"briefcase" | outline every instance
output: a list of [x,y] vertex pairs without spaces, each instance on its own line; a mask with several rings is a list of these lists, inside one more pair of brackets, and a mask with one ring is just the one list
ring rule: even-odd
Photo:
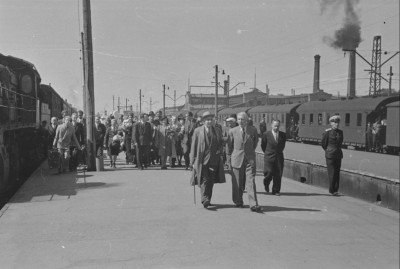
[[60,154],[57,149],[51,149],[50,151],[49,149],[48,160],[48,165],[50,169],[54,168],[58,168],[60,164]]

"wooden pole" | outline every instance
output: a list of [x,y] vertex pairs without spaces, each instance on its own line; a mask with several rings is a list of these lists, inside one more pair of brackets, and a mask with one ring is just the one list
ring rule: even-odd
[[82,88],[83,86],[83,101],[84,99],[83,106],[83,110],[85,114],[85,118],[87,114],[87,106],[85,101],[86,99],[86,88],[85,84],[86,80],[85,61],[85,53],[84,38],[84,34],[85,33],[81,32],[81,39],[82,51],[82,55],[83,73],[83,83]]
[[163,84],[163,116],[165,116],[165,84]]
[[92,35],[91,20],[91,15],[90,0],[83,0],[83,16],[84,38],[84,45],[85,81],[85,85],[86,99],[83,101],[86,102],[87,109],[86,118],[87,123],[86,127],[87,135],[86,140],[88,158],[87,163],[89,171],[95,171],[96,169],[95,142],[93,129],[95,112],[94,91],[93,57]]
[[217,120],[218,116],[218,65],[216,65],[215,68],[215,117]]

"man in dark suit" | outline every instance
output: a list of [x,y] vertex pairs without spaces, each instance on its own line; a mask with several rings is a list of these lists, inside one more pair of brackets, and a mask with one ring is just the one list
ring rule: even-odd
[[96,116],[95,119],[95,126],[94,130],[96,146],[96,156],[98,156],[98,157],[103,155],[103,151],[104,137],[106,132],[106,128],[104,124],[101,123],[101,121],[100,116]]
[[191,185],[199,185],[201,192],[201,201],[204,208],[208,208],[210,205],[214,183],[226,183],[221,155],[222,151],[222,135],[219,128],[214,127],[214,115],[207,111],[203,113],[203,118],[204,125],[195,129],[193,134],[190,155],[190,160],[192,167]]
[[84,127],[83,124],[77,121],[78,117],[76,113],[72,113],[71,117],[72,123],[72,125],[75,131],[75,135],[79,143],[78,145],[71,145],[70,151],[71,153],[70,165],[70,169],[71,171],[75,171],[80,161],[82,162],[82,155],[80,149],[84,149],[85,147]]
[[285,147],[286,141],[286,136],[284,132],[279,131],[280,124],[280,120],[273,120],[271,126],[271,130],[264,133],[262,137],[261,147],[264,153],[264,186],[267,193],[269,192],[269,183],[273,180],[272,194],[279,196],[281,187],[281,181],[284,165],[284,156],[283,151]]
[[237,113],[237,118],[239,126],[230,129],[228,135],[228,151],[227,153],[232,172],[232,198],[236,207],[243,208],[243,195],[244,185],[246,184],[249,202],[250,210],[254,212],[258,212],[262,211],[258,204],[256,193],[255,177],[256,173],[256,156],[255,152],[258,142],[258,136],[257,129],[253,126],[248,125],[248,115],[244,112]]
[[52,117],[51,120],[50,124],[48,126],[48,148],[50,148],[50,150],[53,146],[53,142],[56,134],[56,130],[58,125],[58,119],[56,117]]
[[195,129],[195,124],[193,120],[193,113],[189,111],[189,112],[186,113],[186,120],[183,129],[183,138],[181,143],[184,156],[185,163],[185,167],[186,171],[189,167],[190,163],[190,154],[192,137]]
[[341,149],[343,141],[343,131],[338,128],[340,121],[340,116],[336,115],[330,118],[329,120],[331,127],[324,132],[322,136],[322,147],[325,151],[326,164],[327,166],[329,181],[329,191],[332,195],[337,196],[340,194],[338,192],[339,186],[341,163],[343,156],[342,150]]
[[136,149],[137,167],[141,170],[148,167],[147,166],[149,158],[149,153],[150,147],[152,143],[152,129],[150,124],[148,121],[148,114],[142,113],[138,122],[133,125],[132,130],[132,147],[134,146]]

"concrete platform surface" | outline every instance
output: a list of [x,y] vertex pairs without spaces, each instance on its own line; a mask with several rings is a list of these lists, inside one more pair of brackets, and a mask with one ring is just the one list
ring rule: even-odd
[[[382,207],[345,196],[335,197],[328,195],[326,190],[283,178],[281,197],[268,195],[263,191],[262,177],[256,177],[259,203],[262,207],[262,213],[251,212],[248,207],[241,209],[233,207],[231,200],[231,177],[227,174],[227,183],[215,185],[211,208],[206,210],[199,203],[199,191],[196,187],[197,206],[193,200],[193,187],[189,186],[189,172],[182,169],[160,170],[158,166],[142,172],[120,163],[117,169],[108,169],[103,172],[88,172],[86,188],[81,174],[72,173],[56,175],[44,165],[25,184],[0,213],[0,268],[204,268],[399,268],[399,213]],[[247,203],[246,193],[243,200]]]
[[[368,152],[355,150],[343,149],[342,169],[353,171],[359,173],[374,175],[375,176],[399,181],[400,165],[400,157],[393,155]],[[318,145],[314,145],[290,142],[288,141],[285,148],[284,153],[286,159],[298,160],[317,164],[326,165],[324,150]],[[263,153],[262,152],[259,141],[257,152]]]

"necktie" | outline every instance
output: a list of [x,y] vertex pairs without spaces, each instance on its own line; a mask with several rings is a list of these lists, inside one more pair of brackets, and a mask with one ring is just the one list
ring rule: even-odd
[[242,135],[243,141],[245,138],[245,130],[246,129],[242,128]]

